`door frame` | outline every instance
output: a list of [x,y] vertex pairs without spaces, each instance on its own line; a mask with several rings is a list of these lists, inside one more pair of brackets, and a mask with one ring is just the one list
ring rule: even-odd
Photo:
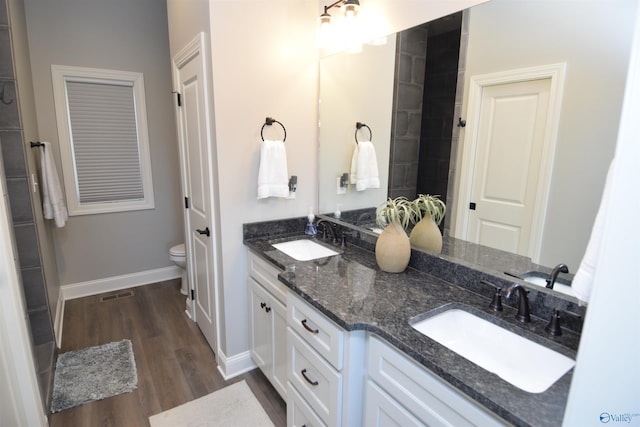
[[454,238],[465,239],[467,234],[469,223],[467,206],[470,201],[473,175],[475,164],[482,98],[486,87],[504,84],[524,82],[534,80],[551,79],[548,111],[542,151],[540,184],[537,190],[531,229],[531,234],[527,256],[535,262],[539,259],[542,243],[542,236],[551,184],[551,180],[557,140],[566,68],[566,63],[551,64],[504,71],[480,75],[472,76],[469,83],[467,111],[467,125],[463,145],[462,156],[459,169],[459,182],[455,210]]
[[[209,140],[208,158],[207,158],[209,174],[208,179],[209,188],[212,193],[210,198],[211,236],[214,255],[212,260],[213,272],[212,281],[213,285],[215,320],[215,341],[214,350],[217,360],[220,353],[219,341],[220,337],[220,297],[219,286],[221,274],[219,256],[220,247],[219,236],[219,213],[216,194],[218,190],[216,176],[217,166],[215,153],[216,151],[213,119],[211,115],[211,88],[209,70],[207,64],[208,59],[206,45],[207,35],[204,31],[200,33],[175,54],[172,60],[172,76],[174,92],[179,92],[180,86],[180,69],[196,55],[200,55],[202,59],[202,70],[205,100],[205,127]],[[189,279],[189,285],[187,298],[190,302],[187,313],[193,321],[197,323],[195,302],[191,298],[191,293],[194,289],[194,284],[191,279],[195,273],[192,261],[193,257],[190,241],[191,235],[191,227],[189,215],[183,211],[185,249],[187,260],[186,266]],[[177,125],[181,180],[181,188],[183,199],[187,196],[188,185],[187,150],[184,134],[184,125],[179,108],[174,104]]]

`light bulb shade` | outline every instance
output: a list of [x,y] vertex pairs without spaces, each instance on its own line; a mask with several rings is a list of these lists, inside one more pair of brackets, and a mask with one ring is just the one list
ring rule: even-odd
[[359,0],[346,0],[343,5],[344,9],[345,16],[350,17],[355,17],[357,14],[359,10],[360,4],[359,5]]
[[324,13],[320,15],[320,23],[321,27],[324,27],[330,25],[331,21],[331,15],[329,14],[325,11]]

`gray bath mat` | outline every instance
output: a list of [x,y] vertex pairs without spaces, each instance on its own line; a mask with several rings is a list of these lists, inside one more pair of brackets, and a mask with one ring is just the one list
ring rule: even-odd
[[53,413],[94,401],[132,391],[137,387],[137,374],[135,361],[130,339],[63,353],[58,357],[54,379],[54,386],[52,398],[51,411]]

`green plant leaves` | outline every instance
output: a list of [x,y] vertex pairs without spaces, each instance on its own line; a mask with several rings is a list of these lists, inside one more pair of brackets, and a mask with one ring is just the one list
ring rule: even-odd
[[378,207],[376,219],[379,226],[383,228],[392,223],[397,221],[405,230],[410,223],[414,224],[422,219],[424,215],[428,215],[439,225],[443,218],[446,212],[446,208],[445,203],[440,200],[438,196],[426,195],[420,194],[415,200],[410,201],[405,197],[401,196],[394,199],[389,198]]

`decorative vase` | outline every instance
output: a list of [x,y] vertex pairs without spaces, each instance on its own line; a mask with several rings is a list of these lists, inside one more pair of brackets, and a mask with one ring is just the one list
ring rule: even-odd
[[433,220],[430,215],[426,215],[416,224],[411,233],[410,238],[410,243],[413,247],[437,253],[441,252],[443,243],[441,231]]
[[396,220],[390,224],[386,226],[382,232],[378,237],[375,248],[376,261],[381,270],[392,273],[398,273],[404,271],[408,265],[411,254],[411,245],[408,237],[403,227]]

